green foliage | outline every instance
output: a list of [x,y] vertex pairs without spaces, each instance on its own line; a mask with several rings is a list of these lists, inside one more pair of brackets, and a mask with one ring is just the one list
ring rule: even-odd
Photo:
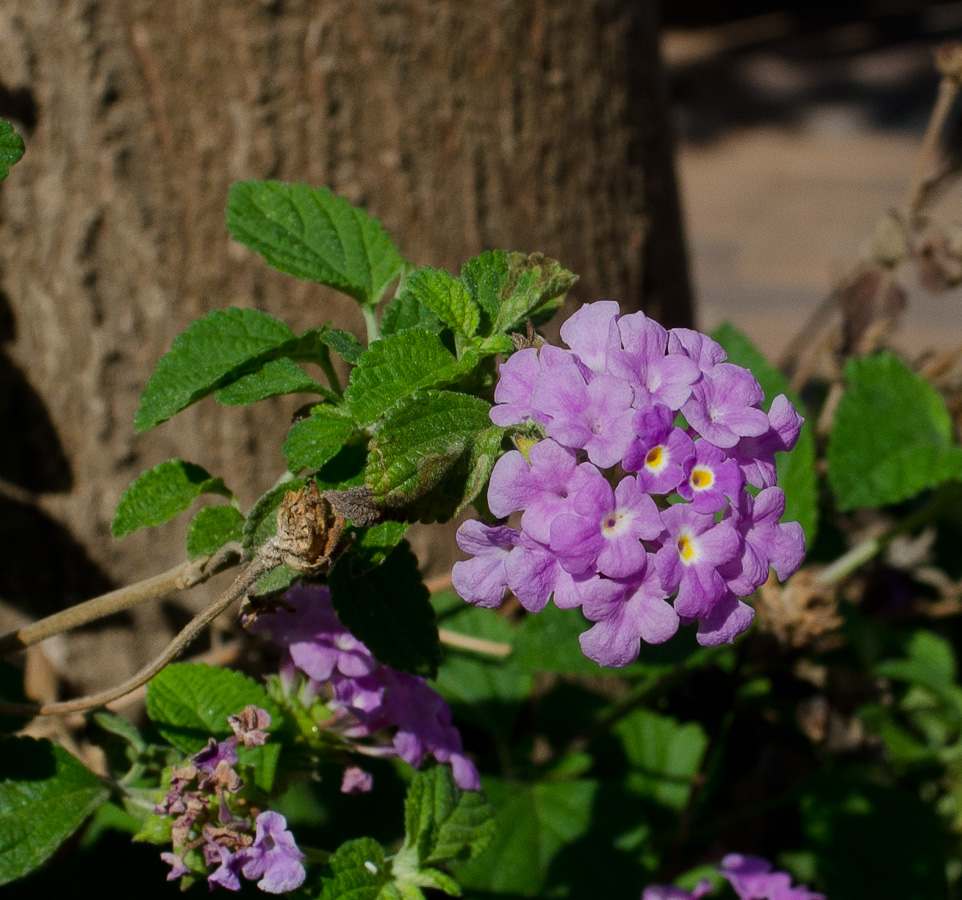
[[135,431],[139,433],[154,427],[193,403],[262,368],[266,362],[285,356],[298,345],[298,339],[286,324],[258,310],[233,308],[223,311],[215,310],[190,325],[187,330],[175,339],[169,352],[161,358],[142,395],[135,421]]
[[329,400],[337,400],[336,395],[309,377],[289,358],[283,357],[278,359],[269,360],[256,371],[242,377],[216,392],[215,397],[218,402],[227,405],[242,406],[277,396],[298,393],[309,393],[321,395]]
[[234,506],[218,505],[200,510],[193,519],[188,530],[187,539],[187,551],[191,559],[212,554],[229,542],[242,540],[243,534],[244,518]]
[[325,188],[315,189],[303,184],[248,181],[232,184],[228,201],[226,225],[236,240],[263,256],[269,264],[283,272],[332,287],[352,297],[363,305],[376,306],[389,285],[398,278],[406,264],[378,221]]
[[164,523],[188,508],[195,499],[205,493],[217,494],[229,498],[233,496],[220,478],[213,477],[202,467],[177,459],[161,463],[139,476],[123,494],[118,505],[112,525],[112,532],[115,538],[121,538],[139,529]]
[[418,270],[407,279],[404,289],[424,307],[429,310],[445,325],[451,328],[459,338],[471,338],[477,332],[480,322],[480,310],[463,280],[455,278],[445,271],[426,267]]
[[24,144],[22,139],[10,123],[0,118],[0,181],[4,180],[7,176],[11,167],[20,160],[24,152]]
[[712,332],[712,337],[721,344],[728,354],[730,362],[750,369],[765,393],[766,401],[762,407],[767,413],[773,399],[784,393],[806,419],[795,447],[788,453],[779,453],[776,461],[779,486],[785,491],[786,503],[785,520],[797,521],[802,525],[809,548],[814,544],[818,523],[818,500],[816,470],[816,453],[813,423],[800,397],[791,390],[786,379],[758,350],[746,336],[729,323],[724,323]]
[[387,556],[383,564],[357,577],[343,562],[335,566],[330,578],[331,595],[335,610],[342,623],[384,664],[398,670],[434,678],[440,658],[440,650],[433,608],[417,567],[417,559],[406,542],[402,543]]
[[357,364],[364,352],[364,348],[353,334],[336,329],[329,329],[323,336],[324,343],[350,363]]
[[293,426],[283,447],[288,469],[295,474],[305,469],[317,470],[333,459],[354,434],[355,428],[354,423],[329,406],[314,407],[310,416],[300,421]]
[[25,737],[0,737],[0,885],[21,877],[41,864],[61,845],[106,798],[109,792],[101,780],[63,748],[49,741]]
[[399,892],[392,879],[390,866],[385,859],[383,850],[377,842],[369,838],[360,838],[341,845],[329,861],[330,874],[323,876],[321,882],[321,891],[318,900],[402,900],[403,895]]
[[920,492],[949,480],[962,478],[962,448],[953,441],[951,420],[941,398],[931,385],[894,356],[885,353],[870,357],[850,360],[846,367],[848,388],[839,403],[828,446],[828,476],[839,509],[843,511],[887,505],[911,498]]

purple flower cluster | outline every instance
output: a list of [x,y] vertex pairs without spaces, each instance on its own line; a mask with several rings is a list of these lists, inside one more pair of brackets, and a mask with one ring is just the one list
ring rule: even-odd
[[[791,877],[786,873],[772,871],[772,865],[762,858],[737,854],[728,854],[723,858],[719,871],[731,884],[740,900],[826,900],[824,895],[810,891],[804,886],[791,887]],[[703,878],[692,892],[671,886],[657,885],[650,886],[643,891],[641,900],[699,900],[711,892],[711,883]]]
[[485,607],[498,607],[508,588],[531,613],[542,610],[551,597],[559,608],[579,607],[593,626],[580,637],[583,653],[603,666],[623,666],[637,659],[641,642],[661,643],[674,635],[680,624],[698,622],[698,642],[708,646],[731,641],[750,625],[755,612],[741,601],[766,580],[771,567],[782,580],[797,570],[804,554],[804,534],[797,522],[780,523],[786,496],[776,485],[775,453],[793,448],[803,421],[785,395],[775,397],[767,414],[759,407],[765,395],[749,370],[727,362],[725,351],[708,336],[686,329],[666,330],[640,312],[622,316],[615,302],[586,304],[563,324],[560,334],[571,350],[548,345],[516,351],[502,366],[490,419],[502,426],[524,426],[535,438],[518,437],[519,450],[507,452],[493,468],[487,497],[490,511],[501,520],[520,512],[520,529],[468,521],[458,531],[458,543],[472,558],[455,564],[452,575],[455,590],[468,602]]
[[173,851],[160,855],[172,868],[167,880],[173,880],[193,872],[188,863],[188,854],[206,868],[217,867],[208,877],[208,883],[236,891],[241,888],[240,876],[256,882],[261,889],[270,893],[284,893],[300,886],[306,874],[301,862],[305,857],[297,847],[282,815],[269,811],[260,812],[253,821],[255,836],[250,836],[251,823],[249,805],[237,796],[245,784],[233,767],[238,764],[237,743],[252,747],[264,745],[268,736],[264,730],[270,725],[270,715],[264,710],[250,705],[241,714],[227,718],[236,735],[222,742],[210,739],[206,748],[194,755],[188,765],[173,768],[169,786],[156,813],[171,817]]
[[[460,733],[452,724],[451,712],[445,700],[422,678],[401,672],[379,663],[362,642],[358,641],[337,619],[327,586],[297,585],[284,594],[284,607],[271,615],[262,615],[251,626],[252,631],[266,632],[274,643],[284,648],[280,675],[291,690],[302,674],[306,676],[309,696],[323,695],[325,704],[336,712],[323,726],[338,732],[359,751],[378,756],[399,756],[417,769],[428,755],[451,766],[456,783],[464,790],[480,790],[480,777],[474,765],[463,755]],[[341,789],[349,794],[370,789],[370,776],[354,765],[346,769]],[[364,745],[360,741],[389,734],[390,744]]]

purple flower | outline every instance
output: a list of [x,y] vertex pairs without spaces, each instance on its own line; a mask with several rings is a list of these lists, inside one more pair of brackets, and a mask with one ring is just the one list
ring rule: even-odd
[[565,321],[560,330],[560,335],[562,339],[588,368],[599,374],[606,372],[610,355],[620,353],[622,349],[620,335],[616,324],[620,313],[619,304],[614,301],[600,301],[583,305]]
[[271,715],[265,710],[253,705],[248,705],[241,713],[227,717],[228,723],[234,732],[236,738],[248,748],[264,745],[269,737],[265,729],[271,725]]
[[770,487],[763,490],[754,498],[744,491],[737,505],[730,508],[726,515],[743,537],[743,548],[741,554],[722,568],[722,574],[731,590],[738,596],[747,596],[767,579],[770,565],[782,582],[797,570],[805,554],[805,537],[801,525],[796,522],[779,523],[785,509],[785,494],[779,487]]
[[684,328],[674,328],[669,332],[668,349],[669,354],[676,354],[685,355],[694,361],[702,373],[710,375],[716,365],[727,360],[727,355],[723,348],[715,341],[703,333]]
[[258,887],[266,892],[277,894],[294,890],[303,883],[306,873],[301,861],[306,857],[298,848],[283,816],[277,812],[267,811],[259,814],[256,819],[256,833],[253,845],[238,852],[235,856],[240,858],[241,871],[245,878],[258,881]]
[[531,416],[530,401],[531,391],[538,374],[541,370],[537,349],[529,348],[514,352],[500,367],[499,379],[494,396],[496,405],[491,409],[490,416],[495,425],[507,426],[521,423]]
[[769,418],[757,405],[765,398],[761,388],[748,370],[728,363],[720,363],[713,368],[710,376],[703,376],[694,386],[691,397],[681,408],[688,422],[699,434],[717,447],[725,449],[734,447],[742,437],[757,437],[769,430]]
[[685,467],[694,455],[693,441],[682,429],[673,427],[674,414],[666,406],[658,405],[639,411],[631,423],[636,435],[627,449],[621,465],[627,472],[637,472],[638,485],[644,491],[657,494],[668,494],[675,491],[685,477]]
[[581,605],[580,584],[585,578],[572,576],[562,565],[557,555],[547,547],[522,532],[520,545],[511,551],[505,563],[509,586],[524,608],[530,612],[540,612],[552,597],[556,606],[564,610]]
[[727,588],[718,571],[718,567],[734,558],[739,552],[741,541],[737,532],[728,522],[715,523],[713,515],[699,513],[687,505],[678,504],[662,511],[661,517],[669,533],[665,545],[656,553],[656,563],[663,587],[669,594],[678,591],[674,604],[675,611],[684,618],[693,619],[708,616],[717,602],[725,595]]
[[570,496],[578,487],[582,478],[575,453],[552,440],[542,440],[530,447],[527,459],[518,451],[510,451],[498,460],[492,472],[487,496],[490,509],[495,516],[502,519],[519,510],[524,510],[521,521],[522,530],[545,545],[550,541],[550,523],[558,515],[570,507]]
[[242,863],[241,853],[231,853],[227,848],[213,841],[208,841],[203,847],[208,866],[219,859],[219,867],[207,877],[211,890],[215,884],[233,891],[241,890],[241,883],[238,877]]
[[800,416],[792,403],[783,395],[778,395],[772,402],[768,413],[769,429],[764,433],[756,437],[744,437],[739,440],[732,452],[743,472],[748,483],[758,488],[772,487],[776,482],[776,467],[774,453],[791,450],[797,442],[804,419]]
[[642,409],[655,403],[662,404],[673,410],[679,410],[691,394],[693,383],[700,377],[698,367],[686,356],[679,354],[665,354],[668,347],[668,331],[639,311],[622,317],[617,322],[624,351],[609,360],[609,372],[628,381],[634,387],[636,408]]
[[632,388],[625,380],[606,374],[596,375],[590,381],[574,366],[559,366],[545,371],[540,375],[532,393],[532,408],[551,416],[545,427],[546,434],[564,446],[585,450],[591,463],[603,467],[613,466],[620,461],[632,437],[630,410],[633,398]]
[[370,773],[357,766],[352,765],[345,768],[342,778],[341,792],[347,794],[352,794],[365,793],[370,791],[373,785],[373,778]]
[[618,581],[596,578],[584,587],[583,612],[588,619],[597,623],[578,638],[585,656],[604,666],[621,667],[636,661],[640,651],[640,641],[655,644],[664,642],[676,633],[679,623],[679,616],[667,601],[654,566],[648,566],[644,579],[629,581]]
[[218,742],[211,736],[206,747],[193,756],[192,760],[198,769],[210,775],[214,774],[221,763],[229,767],[236,765],[238,761],[236,746],[236,739],[229,739],[223,742]]
[[653,885],[644,889],[640,900],[699,900],[710,892],[712,888],[711,882],[707,879],[701,879],[691,893],[678,887],[663,885]]
[[804,886],[791,887],[791,877],[786,873],[772,871],[772,865],[762,858],[737,854],[728,854],[723,858],[719,871],[729,881],[741,900],[826,900],[824,895],[810,891]]
[[725,508],[729,499],[736,503],[743,492],[744,479],[736,461],[725,456],[724,452],[705,440],[701,439],[694,442],[694,456],[685,464],[685,479],[678,485],[678,492],[682,498],[691,501],[693,508],[699,512],[716,512]]
[[755,614],[752,608],[738,599],[733,593],[727,592],[716,604],[707,616],[699,620],[696,639],[701,646],[717,646],[723,643],[731,643],[739,635],[748,629],[752,622]]
[[655,540],[665,531],[657,508],[651,497],[641,491],[634,476],[622,478],[614,492],[602,474],[595,469],[586,469],[583,482],[573,500],[574,513],[559,515],[550,526],[550,547],[558,556],[562,566],[575,575],[598,571],[613,578],[627,578],[639,572],[645,566],[647,555],[641,540]]
[[501,605],[508,582],[505,564],[509,551],[519,543],[519,533],[513,529],[505,527],[489,527],[475,520],[469,520],[460,525],[456,537],[459,548],[473,555],[473,559],[456,562],[452,569],[452,584],[456,592],[468,602],[483,608],[494,608]]

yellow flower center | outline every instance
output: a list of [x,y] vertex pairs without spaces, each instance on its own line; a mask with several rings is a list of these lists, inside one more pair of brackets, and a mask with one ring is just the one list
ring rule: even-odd
[[677,546],[679,554],[684,562],[690,562],[695,556],[695,548],[690,538],[686,535],[681,535],[677,541]]
[[662,461],[663,449],[661,445],[659,445],[651,449],[646,455],[645,464],[650,468],[658,468]]
[[712,484],[713,478],[713,473],[708,470],[696,469],[692,471],[690,479],[691,486],[696,489],[703,489],[708,487]]

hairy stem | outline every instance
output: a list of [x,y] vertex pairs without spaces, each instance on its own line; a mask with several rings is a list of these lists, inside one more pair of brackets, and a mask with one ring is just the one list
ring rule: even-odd
[[167,594],[192,588],[234,564],[241,556],[241,545],[232,543],[220,549],[217,553],[177,566],[169,571],[89,600],[13,631],[0,637],[0,655],[5,655],[31,646],[57,634],[72,630],[89,623]]

